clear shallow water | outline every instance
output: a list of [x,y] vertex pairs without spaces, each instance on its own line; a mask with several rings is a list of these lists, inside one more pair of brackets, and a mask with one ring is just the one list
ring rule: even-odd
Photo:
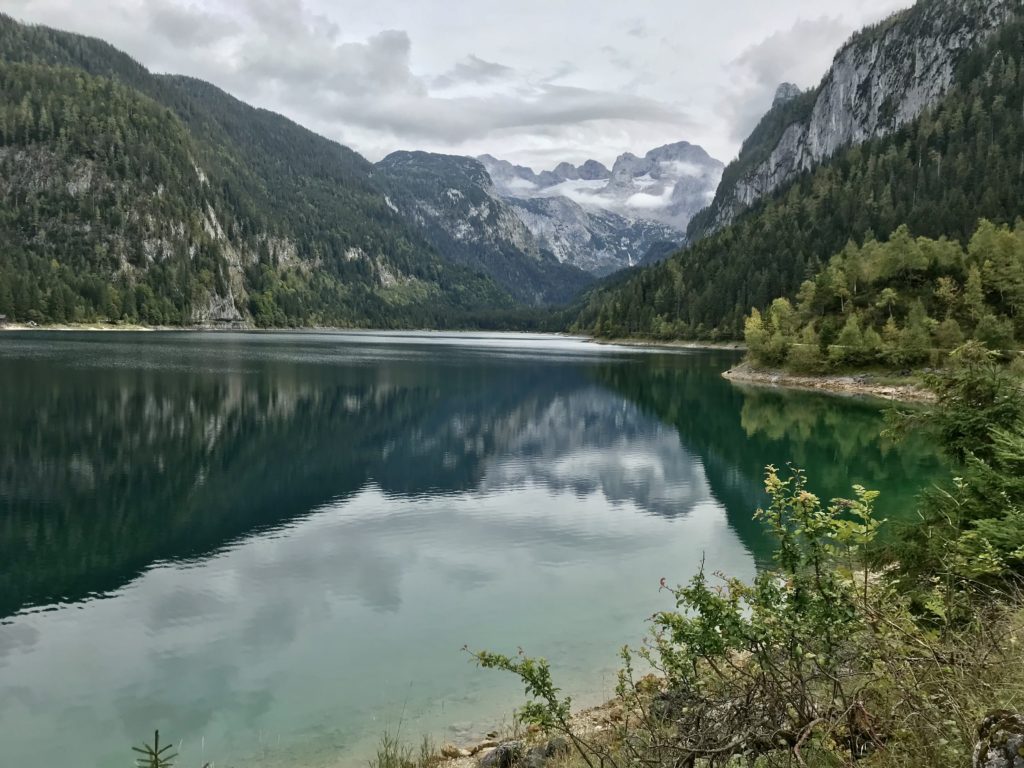
[[845,494],[855,481],[882,490],[881,511],[897,515],[938,470],[937,458],[923,445],[890,446],[878,439],[882,416],[874,403],[733,387],[719,376],[735,355],[620,349],[549,337],[455,334],[0,334],[0,762],[25,768],[67,764],[67,744],[76,745],[75,766],[129,766],[130,748],[157,728],[180,745],[180,765],[364,765],[384,727],[459,742],[488,729],[522,700],[521,687],[508,677],[475,669],[461,647],[528,651],[551,659],[558,681],[583,703],[611,694],[619,646],[642,638],[645,617],[668,605],[658,580],[684,581],[704,556],[710,569],[749,577],[771,551],[750,513],[760,504],[762,467],[792,461],[808,470],[813,488],[825,497]]

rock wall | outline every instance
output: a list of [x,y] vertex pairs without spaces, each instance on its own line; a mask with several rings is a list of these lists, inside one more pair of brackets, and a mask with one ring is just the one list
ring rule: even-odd
[[786,127],[772,150],[730,187],[720,188],[712,205],[711,232],[726,226],[744,209],[835,154],[840,148],[886,135],[919,116],[927,108],[940,100],[952,86],[959,55],[981,43],[1021,9],[1021,0],[923,0],[914,7],[858,34],[839,51],[821,84],[810,117]]

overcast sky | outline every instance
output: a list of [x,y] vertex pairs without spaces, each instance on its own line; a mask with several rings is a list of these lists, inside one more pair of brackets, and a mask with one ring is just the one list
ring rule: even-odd
[[688,139],[724,161],[731,159],[783,80],[808,88],[819,81],[837,48],[857,28],[911,4],[911,0],[473,0],[29,0],[0,0],[0,8],[20,19],[102,37],[157,71],[187,74],[208,80],[250,103],[277,111],[376,160],[394,149],[418,149],[474,155],[486,152],[542,169],[563,160],[579,162],[592,157],[608,164],[623,151],[642,152],[665,143]]

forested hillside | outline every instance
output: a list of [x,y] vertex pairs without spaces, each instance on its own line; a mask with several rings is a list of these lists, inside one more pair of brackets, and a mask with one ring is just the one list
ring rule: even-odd
[[758,366],[784,367],[797,372],[819,373],[830,370],[876,366],[895,368],[940,364],[968,338],[982,342],[991,350],[1003,352],[1014,349],[1024,337],[1024,219],[1013,229],[983,221],[964,249],[957,240],[913,238],[904,225],[886,242],[869,241],[861,247],[851,243],[813,279],[802,283],[795,307],[787,298],[777,298],[763,315],[756,308],[746,320],[745,333],[751,361]]
[[[574,327],[603,336],[737,338],[742,332],[744,318],[752,307],[765,308],[776,297],[793,297],[804,280],[821,272],[828,258],[852,240],[856,246],[887,235],[904,224],[914,236],[944,237],[966,243],[983,217],[997,224],[1012,224],[1024,209],[1024,27],[1019,18],[1003,26],[987,44],[964,56],[956,69],[953,88],[938,104],[889,136],[847,148],[738,218],[733,225],[698,242],[661,265],[643,271],[622,286],[593,293]],[[791,109],[803,109],[799,99]]]
[[40,27],[28,27],[0,14],[0,238],[0,312],[16,320],[44,322],[103,320],[175,324],[250,320],[259,325],[370,325],[379,327],[459,324],[469,314],[512,306],[508,294],[478,272],[445,262],[389,205],[370,177],[372,166],[359,155],[270,112],[249,107],[206,83],[181,77],[155,76],[104,42]]

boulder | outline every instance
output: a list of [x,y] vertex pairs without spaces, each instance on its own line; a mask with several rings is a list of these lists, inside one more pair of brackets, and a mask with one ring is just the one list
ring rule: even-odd
[[569,740],[562,736],[556,736],[544,744],[536,746],[529,750],[521,762],[522,768],[544,768],[553,760],[568,755],[571,751]]
[[471,750],[471,754],[477,754],[483,752],[483,751],[492,749],[498,746],[498,742],[492,739],[488,739],[475,745]]
[[468,757],[471,753],[467,750],[456,746],[452,744],[446,744],[441,747],[440,752],[441,756],[447,759],[454,759],[462,757]]
[[571,751],[571,746],[569,740],[563,736],[556,736],[547,742],[545,746],[545,754],[549,759],[568,755]]
[[525,751],[523,742],[519,741],[507,741],[500,744],[492,750],[487,753],[480,759],[479,764],[480,768],[511,768],[518,763],[523,756]]
[[1024,768],[1024,715],[1004,710],[998,710],[987,715],[978,728],[978,740],[975,747],[972,764],[974,768]]
[[544,768],[549,760],[544,745],[531,748],[522,760],[521,763],[522,768]]

